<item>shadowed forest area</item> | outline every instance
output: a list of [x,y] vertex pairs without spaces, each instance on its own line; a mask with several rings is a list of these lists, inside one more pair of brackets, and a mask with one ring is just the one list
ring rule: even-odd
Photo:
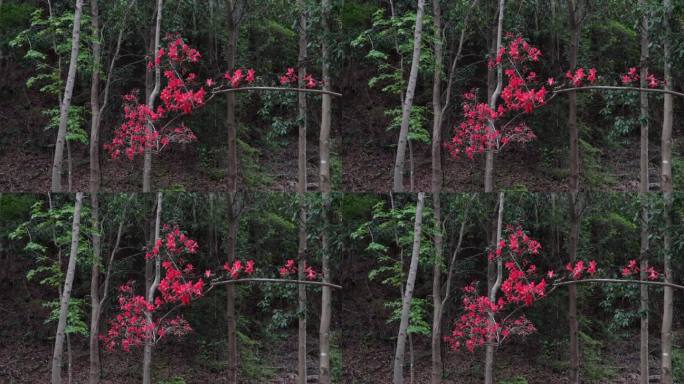
[[[583,190],[638,191],[640,161],[645,161],[651,178],[650,190],[660,190],[661,142],[671,142],[670,164],[676,185],[682,185],[682,124],[675,118],[667,138],[662,135],[665,94],[673,97],[671,114],[680,115],[681,107],[682,3],[671,1],[670,18],[664,17],[666,6],[655,1],[510,1],[500,8],[497,1],[442,1],[438,3],[409,1],[332,1],[323,18],[321,4],[303,0],[303,8],[286,1],[166,1],[159,14],[155,1],[105,1],[95,9],[87,0],[82,2],[76,66],[72,70],[74,1],[3,1],[0,37],[0,120],[4,131],[0,143],[0,187],[7,192],[58,192],[54,179],[60,176],[60,191],[83,191],[95,177],[105,191],[177,190],[229,192],[235,171],[239,188],[250,190],[295,191],[299,158],[303,156],[310,178],[307,190],[319,189],[314,177],[322,160],[329,166],[334,190],[353,191],[426,190],[437,172],[446,191],[480,191],[488,181],[495,188],[541,191],[572,191],[568,181],[576,172]],[[326,129],[321,137],[321,93],[297,91],[291,88],[332,92]],[[180,38],[180,57],[164,55]],[[158,114],[145,122],[145,104]],[[145,179],[155,188],[144,189]],[[327,146],[321,155],[319,141]],[[185,56],[190,49],[199,56]]]
[[[238,218],[227,217],[228,195],[180,193],[146,194],[102,194],[99,198],[101,228],[91,227],[88,198],[81,202],[78,238],[72,238],[75,195],[2,195],[0,207],[3,219],[0,240],[4,268],[0,277],[2,297],[3,322],[0,355],[0,380],[13,383],[46,382],[59,313],[59,292],[75,249],[74,275],[65,326],[64,379],[77,383],[89,381],[89,340],[93,324],[91,283],[94,263],[98,264],[99,327],[98,380],[104,383],[138,382],[144,372],[144,345],[151,345],[150,378],[157,383],[226,382],[226,370],[236,369],[239,383],[296,383],[301,362],[309,382],[319,382],[321,290],[320,284],[323,236],[329,251],[329,281],[332,285],[329,370],[332,383],[391,383],[398,340],[404,338],[405,348],[398,367],[406,382],[430,383],[435,358],[443,363],[438,379],[445,383],[479,383],[489,368],[496,383],[566,383],[571,363],[568,328],[568,287],[575,287],[579,350],[578,373],[585,383],[639,383],[639,316],[647,316],[647,356],[653,381],[659,379],[663,285],[647,285],[646,310],[640,312],[638,259],[640,200],[636,194],[598,193],[579,195],[582,207],[577,248],[572,250],[568,214],[570,200],[566,194],[534,194],[514,192],[501,194],[446,194],[442,196],[443,229],[437,228],[430,195],[333,194],[326,226],[320,194],[305,195],[307,242],[303,277],[298,277],[298,201],[295,195],[267,193],[238,194]],[[642,281],[658,284],[663,281],[662,254],[666,253],[662,196],[647,195],[650,221],[649,275]],[[681,277],[684,204],[681,194],[674,195],[671,240],[673,274]],[[684,380],[684,318],[675,310],[672,331],[672,370],[675,383]],[[504,262],[493,322],[469,321],[486,313],[487,278],[496,278],[497,260]],[[146,269],[157,257],[161,260],[160,282],[151,308],[136,308],[146,288]],[[139,332],[139,318],[149,309],[155,334],[151,339]],[[236,367],[232,367],[228,333],[235,332]],[[682,308],[682,285],[675,289],[673,308]],[[486,346],[492,346],[495,360],[485,364]],[[441,250],[435,249],[435,237],[443,231]],[[229,245],[234,222],[236,226],[235,249]],[[227,312],[227,295],[234,295],[232,310]],[[298,287],[306,287],[303,302],[298,297]],[[504,242],[490,248],[493,238]],[[154,281],[153,265],[147,276]]]

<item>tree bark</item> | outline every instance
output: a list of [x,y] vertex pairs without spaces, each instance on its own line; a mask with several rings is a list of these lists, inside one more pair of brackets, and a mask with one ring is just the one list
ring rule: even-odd
[[91,270],[91,284],[90,288],[91,302],[91,319],[89,341],[89,384],[99,383],[100,371],[99,344],[99,323],[98,319],[100,310],[99,301],[99,264],[101,260],[101,240],[99,230],[99,210],[98,193],[100,188],[99,143],[98,139],[99,133],[99,97],[101,53],[98,0],[91,0],[91,23],[93,31],[92,50],[94,63],[91,79],[91,113],[90,162],[90,174],[89,181],[91,205],[91,224],[94,230],[92,237],[93,259]]
[[[307,232],[306,228],[307,222],[306,196],[307,186],[306,149],[307,119],[307,102],[305,93],[298,93],[298,172],[297,195],[299,202],[298,260],[298,280],[305,280],[307,242]],[[298,285],[298,373],[297,384],[307,384],[306,348],[307,331],[306,296],[306,289],[305,285]],[[307,23],[306,4],[305,0],[297,0],[297,7],[299,11],[299,30],[298,77],[298,88],[305,88],[306,66],[308,58],[307,51]]]
[[[569,259],[571,263],[575,262],[577,250],[580,223],[580,219],[577,208],[577,200],[579,189],[579,149],[578,145],[579,137],[577,122],[577,99],[576,92],[570,92],[568,104],[568,118],[570,165],[569,187],[570,191],[570,230]],[[568,310],[570,355],[569,384],[579,384],[579,351],[577,309],[577,292],[575,286],[570,286],[568,292]],[[569,26],[570,30],[569,69],[573,72],[577,66],[577,59],[579,47],[581,21],[579,3],[575,0],[568,0],[568,6]]]
[[[485,348],[485,384],[494,384],[494,375],[493,373],[495,357],[495,347],[492,342],[488,342]],[[496,265],[496,279],[488,293],[489,299],[492,303],[496,303],[496,296],[503,280],[503,269],[502,258],[498,258]],[[504,207],[504,192],[499,192],[497,228],[496,239],[496,247],[502,238],[503,217]],[[494,322],[494,314],[489,312],[490,322]]]
[[433,269],[433,284],[432,288],[433,302],[433,317],[431,341],[431,383],[436,384],[441,382],[443,371],[441,352],[441,319],[442,315],[441,282],[441,276],[443,260],[443,240],[441,210],[442,169],[441,156],[442,94],[443,50],[444,43],[440,0],[433,0],[432,5],[433,12],[434,44],[434,68],[432,97],[433,111],[432,150],[431,154],[432,160],[432,174],[431,183],[434,218],[437,230],[434,236],[435,259]]
[[[143,192],[147,193],[151,192],[152,153],[152,149],[147,143],[144,149],[143,182]],[[160,45],[161,23],[163,11],[163,0],[157,0],[157,13],[155,29],[154,46],[153,57],[156,59],[159,54]],[[153,110],[157,98],[161,87],[161,70],[160,66],[155,66],[154,83],[154,87],[149,96],[147,102],[148,107]],[[150,134],[154,134],[155,128],[151,119],[148,123],[148,130]]]
[[[235,287],[231,285],[226,286],[227,294],[227,317],[228,339],[228,383],[235,384],[238,382],[238,361],[237,338],[237,317],[235,308],[236,298]],[[228,262],[231,266],[237,259],[237,236],[239,225],[239,220],[237,206],[237,192],[230,192],[228,195],[228,235],[227,244]]]
[[[484,188],[485,192],[493,192],[494,186],[493,180],[494,164],[494,158],[495,156],[493,146],[496,143],[489,143],[489,148],[486,153],[485,166]],[[503,70],[502,65],[500,62],[497,66],[497,78],[496,87],[490,96],[489,105],[492,110],[496,110],[496,105],[503,86]],[[499,3],[498,21],[496,39],[496,49],[494,52],[495,58],[502,46],[503,22],[505,10],[505,0],[500,0]],[[490,123],[490,129],[495,130],[496,128],[493,119]]]
[[[330,234],[331,183],[330,174],[330,140],[332,95],[322,94],[322,112],[319,142],[320,161],[319,182],[319,187],[322,194],[323,206],[322,212],[323,218],[323,229],[321,235],[322,261],[322,278],[324,283],[331,283],[331,279],[329,238]],[[332,304],[332,292],[330,287],[323,286],[321,296],[321,314],[319,332],[319,384],[331,384],[330,347],[330,332]],[[321,45],[323,89],[327,91],[331,90],[329,41],[331,37],[330,24],[331,0],[321,0],[323,34]]]
[[420,55],[422,43],[422,28],[425,0],[418,0],[413,45],[413,53],[410,73],[404,100],[402,111],[402,118],[393,175],[393,192],[404,192],[404,181],[403,177],[409,128],[409,121],[413,103],[420,63]]
[[[673,224],[672,215],[673,200],[672,169],[672,141],[673,119],[673,96],[665,93],[664,98],[663,125],[661,137],[661,155],[662,159],[661,176],[661,188],[665,202],[665,223],[663,251],[663,265],[665,282],[672,283],[673,281],[671,260],[672,256],[672,228]],[[673,384],[672,359],[672,346],[673,334],[672,330],[673,316],[673,289],[669,287],[664,287],[663,314],[661,330],[661,384]],[[665,36],[663,40],[664,82],[665,90],[673,89],[672,64],[672,28],[671,24],[672,20],[673,5],[671,0],[663,0],[663,6],[665,10]]]
[[[571,384],[579,384],[579,361],[580,363],[579,353],[577,307],[577,291],[576,286],[571,285],[568,290],[568,311],[569,331],[570,357],[569,380]],[[574,192],[569,195],[570,199],[569,205],[570,225],[569,254],[569,262],[574,265],[576,259],[579,239],[580,224],[579,204],[578,193]]]
[[89,383],[94,384],[99,382],[100,374],[99,342],[99,315],[101,311],[99,293],[99,265],[101,261],[101,242],[99,218],[99,208],[98,193],[91,191],[90,197],[91,201],[91,224],[94,231],[92,237],[93,257],[91,271],[91,284],[90,288],[91,302],[91,316],[89,342]]
[[68,308],[72,290],[72,286],[76,270],[76,264],[78,252],[80,224],[80,217],[83,195],[82,191],[76,194],[73,217],[71,237],[71,243],[70,254],[64,286],[60,300],[60,310],[52,361],[51,374],[51,384],[61,384],[61,373],[63,352],[65,336],[65,330],[67,323]]
[[51,192],[62,192],[62,165],[64,153],[64,148],[66,139],[69,110],[70,109],[74,86],[76,79],[78,57],[80,45],[80,31],[83,0],[76,0],[74,16],[74,21],[72,33],[72,47],[67,79],[60,109],[60,117],[51,175]]
[[424,203],[424,193],[419,191],[415,215],[413,245],[410,265],[402,305],[401,317],[396,349],[393,368],[393,384],[402,384],[404,380],[403,370],[407,331],[409,324],[410,309],[412,301],[420,254],[421,237],[422,227],[422,214]]
[[[649,264],[648,256],[649,250],[649,220],[647,199],[649,190],[649,152],[648,148],[649,142],[648,138],[649,128],[649,106],[647,93],[641,91],[640,96],[640,180],[639,196],[641,203],[640,250],[640,280],[648,280],[647,272]],[[649,294],[647,285],[640,285],[640,384],[648,384],[649,378],[649,344],[649,306],[648,302]],[[647,80],[649,69],[649,30],[648,26],[649,18],[646,8],[646,0],[639,0],[639,6],[643,13],[641,27],[640,88],[648,88]]]
[[[152,355],[154,343],[149,339],[145,342],[143,356],[143,384],[151,384],[151,375]],[[158,254],[154,259],[154,279],[146,294],[146,299],[148,303],[154,303],[154,297],[161,279],[161,269],[160,271],[161,260]],[[153,244],[156,244],[160,237],[161,218],[162,206],[162,192],[157,192],[157,204]],[[153,321],[151,312],[145,312],[146,321],[149,325]]]
[[[226,93],[228,154],[228,245],[228,263],[233,264],[237,257],[236,252],[239,223],[237,204],[237,189],[238,169],[237,146],[236,97],[234,93]],[[226,286],[226,305],[228,340],[228,362],[227,379],[229,384],[236,384],[238,380],[237,318],[235,306],[236,302],[235,286],[230,285]],[[236,68],[239,33],[240,15],[242,3],[240,0],[229,0],[227,17],[228,41],[226,55],[228,71],[233,72]]]

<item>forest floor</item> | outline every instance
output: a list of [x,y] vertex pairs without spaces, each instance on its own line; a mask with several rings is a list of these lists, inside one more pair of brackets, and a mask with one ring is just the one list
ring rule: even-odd
[[[203,351],[176,342],[158,347],[154,355],[154,375],[157,382],[170,381],[176,378],[183,378],[185,383],[225,383],[225,370],[223,362],[202,356]],[[340,349],[343,365],[339,383],[357,383],[380,384],[391,383],[394,342],[362,341],[355,338],[345,337]],[[52,346],[48,340],[43,343],[24,343],[13,340],[4,340],[0,345],[0,383],[24,384],[45,382],[49,376]],[[529,358],[538,353],[530,350],[528,345],[507,345],[497,351],[496,382],[518,378],[525,378],[529,384],[561,384],[567,382],[562,362],[543,357]],[[269,347],[259,363],[268,379],[244,380],[245,383],[295,384],[296,375],[296,336],[293,331],[286,339]],[[638,339],[615,344],[601,355],[601,368],[611,371],[611,375],[588,383],[632,384],[638,382]],[[103,384],[119,384],[136,382],[140,379],[142,351],[137,350],[130,353],[119,352],[113,353],[103,352]],[[481,383],[483,354],[480,350],[474,354],[450,352],[444,355],[445,367],[448,375],[444,383],[462,384]],[[428,337],[417,338],[414,346],[415,364],[415,384],[430,383],[430,350]],[[86,383],[88,372],[88,352],[85,339],[81,338],[80,342],[73,345],[73,384]],[[317,362],[314,358],[317,341],[310,337],[308,372],[310,382],[317,382]],[[408,379],[409,371],[408,366],[405,371]],[[65,365],[64,374],[66,380],[67,371]]]
[[[567,171],[546,162],[542,155],[530,145],[526,148],[508,148],[495,158],[494,181],[496,188],[501,188],[542,192],[562,192],[568,190],[567,179]],[[392,172],[395,160],[395,149],[376,145],[361,146],[345,145],[342,159],[344,191],[366,191],[385,192],[391,190],[392,182]],[[602,150],[600,155],[597,169],[590,170],[599,180],[584,180],[583,189],[590,190],[594,189],[625,192],[638,190],[639,172],[639,142],[632,137],[621,146]],[[455,159],[445,154],[443,158],[444,192],[471,191],[483,191],[484,156],[477,157],[473,160],[465,159]],[[431,187],[431,161],[430,148],[425,145],[416,145],[414,156],[414,191],[429,191]],[[652,146],[650,155],[651,159],[651,180],[658,180],[657,158],[659,147]],[[410,164],[407,158],[405,182],[406,190],[410,189]],[[582,169],[583,177],[586,177],[586,169]],[[601,185],[595,188],[592,183]]]

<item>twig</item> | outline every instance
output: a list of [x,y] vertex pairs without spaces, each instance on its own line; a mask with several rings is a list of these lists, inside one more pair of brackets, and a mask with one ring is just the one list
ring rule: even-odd
[[333,96],[340,97],[343,95],[340,93],[318,89],[295,88],[287,87],[279,87],[257,86],[252,87],[247,87],[233,88],[217,90],[212,93],[230,93],[234,92],[255,91],[280,91],[289,92],[306,93],[323,94],[327,94]]
[[684,93],[668,90],[656,88],[625,87],[621,86],[585,86],[581,87],[567,88],[555,90],[552,92],[556,94],[560,93],[564,93],[573,91],[594,90],[610,90],[625,91],[646,92],[659,93],[670,94],[675,96],[684,97]]
[[262,278],[244,278],[242,279],[229,280],[221,281],[215,281],[211,283],[211,286],[232,284],[249,283],[255,282],[270,283],[290,284],[305,285],[325,286],[337,289],[342,289],[342,286],[334,284],[316,281],[294,280],[284,279]]
[[616,283],[629,284],[650,285],[665,286],[670,287],[676,289],[684,290],[684,286],[676,284],[664,282],[656,281],[636,280],[614,279],[603,278],[603,279],[598,278],[596,279],[589,279],[571,280],[567,281],[557,282],[552,285],[556,286],[571,285],[575,284],[595,282],[598,283]]

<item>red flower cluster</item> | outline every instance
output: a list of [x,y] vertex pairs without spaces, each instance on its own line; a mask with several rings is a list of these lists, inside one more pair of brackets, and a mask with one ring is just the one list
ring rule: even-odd
[[[628,85],[634,82],[639,81],[640,76],[636,67],[629,68],[627,73],[620,76],[621,80],[624,85]],[[657,88],[661,85],[661,81],[656,78],[652,73],[647,76],[648,86],[650,88]]]
[[160,93],[160,99],[163,104],[151,109],[147,104],[140,104],[138,100],[139,91],[135,90],[123,97],[124,105],[124,122],[115,130],[113,142],[103,145],[113,159],[119,158],[123,151],[129,160],[133,160],[136,155],[144,153],[146,148],[161,150],[171,142],[184,143],[195,141],[196,137],[194,133],[182,123],[174,128],[169,125],[177,114],[188,114],[205,103],[206,91],[203,86],[198,86],[197,75],[187,70],[188,65],[196,64],[201,56],[197,50],[187,45],[180,36],[168,35],[165,40],[168,44],[167,48],[160,48],[156,55],[155,59],[148,64],[149,69],[160,67],[166,80],[166,84]]
[[489,251],[489,259],[506,258],[504,265],[508,275],[501,285],[501,291],[503,295],[493,302],[486,296],[479,296],[474,283],[464,288],[464,296],[463,301],[465,313],[456,321],[451,335],[444,339],[453,349],[457,350],[464,345],[471,352],[477,347],[490,343],[499,344],[512,335],[528,335],[536,330],[533,324],[523,316],[512,319],[504,315],[504,311],[510,307],[519,305],[530,306],[538,299],[545,295],[547,284],[545,279],[535,280],[537,273],[537,268],[527,257],[539,254],[541,247],[538,241],[531,238],[519,227],[508,226],[506,238],[500,241],[495,251]]
[[[630,260],[627,266],[622,269],[622,276],[627,277],[637,273],[639,273],[640,269],[637,264],[637,260]],[[649,267],[647,270],[649,280],[656,280],[659,278],[659,274],[653,267]]]
[[181,336],[193,330],[188,323],[180,316],[173,318],[168,318],[169,306],[175,304],[187,305],[194,299],[202,296],[205,283],[200,277],[193,281],[194,268],[192,264],[185,262],[182,256],[186,253],[191,254],[196,253],[198,249],[196,241],[189,238],[176,227],[171,228],[165,224],[164,229],[166,233],[164,237],[158,240],[152,250],[146,253],[146,258],[159,258],[164,272],[158,287],[159,295],[155,297],[153,303],[148,302],[143,295],[135,295],[132,281],[120,286],[118,300],[119,312],[111,322],[108,332],[99,336],[108,349],[115,349],[118,345],[125,351],[129,351],[131,346],[139,346],[148,341],[155,343],[170,334],[177,336]]
[[[587,81],[592,84],[596,82],[597,78],[597,70],[594,68],[589,69],[587,73],[584,68],[577,68],[574,73],[571,71],[566,71],[565,77],[571,82],[574,87],[578,87],[582,86],[584,81]],[[549,84],[552,85],[554,81],[553,79],[549,79]]]
[[471,91],[464,94],[463,112],[465,118],[455,130],[455,134],[446,146],[453,157],[458,157],[464,152],[471,160],[475,154],[482,153],[490,149],[498,149],[511,142],[529,142],[537,137],[524,122],[513,126],[510,122],[505,124],[498,123],[514,113],[530,113],[536,108],[544,104],[548,92],[544,86],[535,87],[538,81],[536,73],[528,69],[526,64],[538,61],[542,51],[526,42],[521,36],[515,36],[509,33],[506,37],[509,41],[507,46],[501,48],[495,59],[490,59],[489,66],[504,65],[504,61],[510,64],[504,71],[506,78],[506,83],[501,93],[502,103],[495,109],[491,108],[487,102],[478,102],[475,92]]
[[597,265],[596,261],[592,260],[587,263],[586,265],[584,261],[580,260],[575,263],[574,265],[571,263],[566,264],[565,268],[575,280],[579,279],[582,275],[585,272],[592,276],[597,272]]
[[[280,76],[279,80],[281,85],[285,85],[297,83],[298,77],[296,73],[294,68],[288,68],[285,75]],[[304,79],[306,82],[306,88],[313,89],[318,85],[318,81],[310,74],[307,74]]]
[[223,265],[223,269],[228,272],[233,280],[238,279],[241,273],[244,273],[251,276],[254,272],[254,260],[248,260],[244,265],[241,260],[237,260],[231,265],[228,261]]
[[[224,78],[229,82],[232,88],[239,88],[242,82],[246,82],[250,84],[254,82],[256,73],[254,69],[248,69],[246,75],[245,74],[242,69],[236,69],[233,73],[227,72],[224,74]],[[208,87],[213,85],[213,80],[208,80],[207,83]]]
[[463,288],[464,294],[463,302],[465,311],[454,325],[451,335],[445,337],[444,341],[454,350],[460,350],[464,345],[468,351],[472,352],[477,348],[489,343],[499,344],[512,335],[526,336],[536,331],[534,325],[523,315],[513,319],[504,318],[500,321],[496,321],[496,315],[502,312],[505,305],[492,303],[486,296],[477,296],[475,283]]
[[[286,277],[295,274],[297,271],[297,267],[294,259],[288,259],[285,265],[279,269],[279,274],[280,272],[281,277]],[[305,264],[305,271],[307,280],[315,280],[318,274],[313,268]]]
[[523,256],[524,254],[537,255],[541,249],[541,245],[538,241],[531,238],[524,232],[520,226],[515,226],[509,225],[506,229],[507,236],[499,241],[496,250],[488,252],[489,261],[503,256],[503,251],[507,249],[514,254],[519,257]]
[[192,254],[197,253],[198,249],[198,245],[196,241],[187,237],[177,226],[172,227],[166,224],[164,224],[162,228],[166,234],[156,241],[151,251],[146,252],[146,259],[159,256],[161,250],[165,249],[170,253],[174,255],[178,255],[184,252]]

